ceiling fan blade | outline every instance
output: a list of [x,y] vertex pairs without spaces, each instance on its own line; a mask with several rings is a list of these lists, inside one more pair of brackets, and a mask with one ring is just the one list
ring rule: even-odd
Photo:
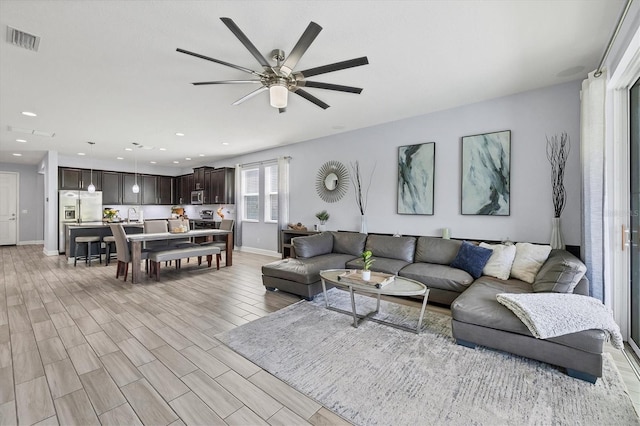
[[254,74],[252,75],[262,76],[262,74],[250,69],[240,66],[223,61],[212,58],[207,56],[177,48],[176,51],[213,62],[230,67],[249,73]]
[[283,75],[287,77],[289,76],[302,56],[323,28],[315,22],[311,22],[305,30],[285,61],[282,65],[280,70]]
[[257,60],[263,67],[267,68],[271,68],[271,66],[266,59],[258,50],[232,19],[224,17],[220,18],[223,22]]
[[363,88],[326,83],[303,80],[297,83],[299,86],[332,90],[345,92],[359,94],[362,92]]
[[238,105],[267,90],[268,90],[268,87],[264,86],[263,86],[248,94],[234,102],[232,105]]
[[200,85],[206,85],[227,84],[233,84],[258,83],[262,83],[262,81],[260,80],[227,80],[225,81],[218,81],[200,82],[196,82],[190,84],[197,86]]
[[306,70],[298,72],[304,77],[310,77],[312,76],[341,70],[369,64],[367,56],[358,58],[335,63]]
[[305,91],[300,89],[298,89],[293,92],[295,93],[311,102],[315,104],[323,109],[326,109],[330,107],[329,105]]

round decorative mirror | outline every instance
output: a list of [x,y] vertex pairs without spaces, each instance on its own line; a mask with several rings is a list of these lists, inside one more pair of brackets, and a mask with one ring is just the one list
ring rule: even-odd
[[347,169],[343,164],[337,161],[328,161],[319,169],[316,181],[316,190],[321,199],[330,203],[336,202],[344,196],[348,188],[349,184],[348,178],[349,176]]

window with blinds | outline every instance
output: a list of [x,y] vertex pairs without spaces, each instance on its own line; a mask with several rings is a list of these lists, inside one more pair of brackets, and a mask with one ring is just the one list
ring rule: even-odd
[[242,191],[244,202],[244,215],[243,220],[250,221],[259,221],[259,168],[242,170]]
[[265,222],[277,222],[278,218],[278,165],[271,165],[264,168],[265,198]]

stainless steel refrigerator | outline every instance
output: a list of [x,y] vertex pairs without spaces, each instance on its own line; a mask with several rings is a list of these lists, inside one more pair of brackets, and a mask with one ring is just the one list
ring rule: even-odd
[[64,225],[69,225],[96,222],[101,224],[103,215],[102,200],[102,192],[98,191],[91,193],[87,191],[69,190],[59,190],[59,253],[65,253],[67,242],[67,233]]

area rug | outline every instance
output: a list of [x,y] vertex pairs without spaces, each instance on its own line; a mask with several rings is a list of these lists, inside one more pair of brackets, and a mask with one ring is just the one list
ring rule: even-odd
[[[547,425],[554,424],[591,425],[636,425],[640,422],[620,376],[610,356],[605,357],[603,377],[594,385],[569,377],[558,368],[517,356],[481,348],[472,349],[456,345],[451,335],[450,317],[432,312],[427,312],[422,334],[418,335],[372,322],[366,322],[354,329],[350,316],[326,309],[322,295],[312,302],[302,301],[272,314],[217,336],[225,344],[267,371],[356,425]],[[416,323],[418,308],[383,302],[380,318],[410,325]],[[333,288],[329,295],[330,302],[347,310],[350,305],[348,293]],[[374,300],[360,295],[358,299],[359,311],[374,310]]]

